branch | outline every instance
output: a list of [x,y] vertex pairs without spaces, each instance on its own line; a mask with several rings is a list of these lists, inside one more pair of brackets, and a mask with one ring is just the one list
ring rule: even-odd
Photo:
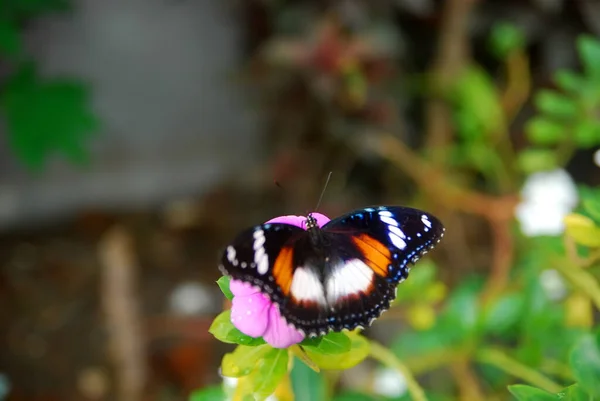
[[119,401],[141,401],[147,378],[142,323],[137,301],[136,287],[137,279],[136,272],[137,268],[130,236],[122,227],[115,227],[108,232],[101,241],[98,248],[99,257],[102,269],[101,293],[108,334],[109,351],[117,374],[118,385],[117,392]]
[[[462,70],[469,55],[468,46],[469,46],[468,29],[469,25],[467,19],[476,0],[447,0],[440,31],[437,55],[432,67],[432,72],[436,88],[443,93]],[[445,101],[441,99],[431,99],[427,107],[425,120],[429,123],[426,129],[426,140],[425,147],[429,149],[438,149],[445,146],[449,140],[451,135],[450,111]]]
[[[382,133],[368,138],[376,138],[372,141],[367,141],[367,145],[381,157],[388,160],[402,170],[419,185],[434,200],[448,209],[481,216],[491,221],[506,221],[513,219],[513,211],[519,200],[517,196],[512,195],[496,197],[462,188],[450,182],[441,169],[433,166],[416,154],[401,141],[389,134]],[[365,143],[357,145],[364,149]]]

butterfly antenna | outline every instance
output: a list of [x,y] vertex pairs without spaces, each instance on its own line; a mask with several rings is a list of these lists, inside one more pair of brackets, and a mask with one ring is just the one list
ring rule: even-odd
[[325,183],[316,206],[314,210],[316,212],[320,206],[321,203],[328,185],[330,181],[332,175],[332,171],[330,171],[328,175],[327,179]]

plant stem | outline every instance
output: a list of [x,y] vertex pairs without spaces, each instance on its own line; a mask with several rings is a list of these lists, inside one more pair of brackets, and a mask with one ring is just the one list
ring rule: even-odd
[[479,351],[475,355],[475,359],[482,363],[489,364],[513,376],[523,380],[537,387],[552,393],[557,393],[561,391],[562,387],[542,374],[514,359],[510,357],[500,350],[494,349],[484,349]]
[[388,367],[396,370],[403,376],[406,382],[408,391],[413,401],[427,401],[427,398],[423,389],[418,383],[409,369],[394,355],[392,351],[373,341],[370,341],[370,356]]

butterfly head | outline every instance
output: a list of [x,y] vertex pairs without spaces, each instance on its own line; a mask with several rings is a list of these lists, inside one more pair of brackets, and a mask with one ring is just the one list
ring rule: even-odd
[[319,226],[317,220],[312,214],[308,214],[305,223],[306,230],[309,231],[316,229],[314,228],[319,228]]

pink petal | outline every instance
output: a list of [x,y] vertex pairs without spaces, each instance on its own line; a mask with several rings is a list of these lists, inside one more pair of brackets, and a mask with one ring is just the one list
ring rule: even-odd
[[244,296],[258,293],[261,291],[255,287],[248,283],[242,281],[236,280],[230,280],[230,290],[234,296]]
[[276,348],[286,348],[300,342],[304,339],[304,335],[287,324],[281,316],[278,308],[274,305],[272,305],[268,312],[269,320],[269,324],[266,331],[263,335],[263,339],[273,347]]
[[269,309],[272,305],[267,297],[259,292],[250,295],[236,296],[232,299],[231,317],[231,321],[235,327],[245,334],[254,338],[263,336],[269,325]]
[[[287,215],[289,216],[281,216],[267,221],[267,223],[282,223],[296,226],[306,230],[305,222],[307,217],[303,216]],[[317,220],[317,224],[321,227],[331,220],[328,217],[322,214],[318,213],[312,213],[312,216]]]

